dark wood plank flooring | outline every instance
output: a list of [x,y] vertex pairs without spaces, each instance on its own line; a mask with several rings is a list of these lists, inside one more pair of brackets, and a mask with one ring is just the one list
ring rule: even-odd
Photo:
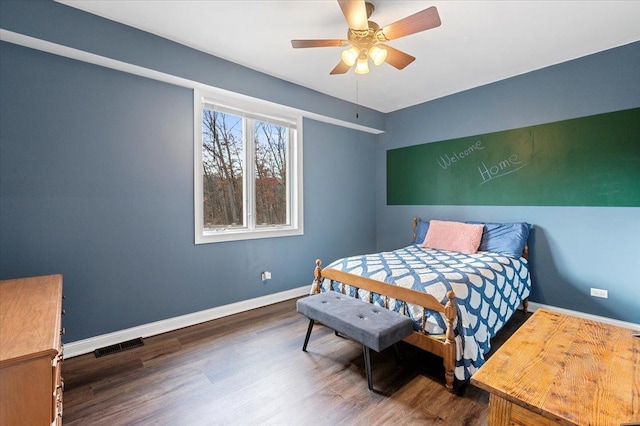
[[[455,395],[444,390],[442,359],[405,344],[400,345],[402,360],[398,367],[392,348],[379,353],[371,351],[375,393],[367,390],[361,344],[339,337],[323,326],[314,327],[307,353],[301,351],[308,320],[295,311],[295,299],[145,339],[145,346],[98,358],[89,354],[65,360],[63,366],[65,390],[63,425],[123,425],[144,424],[173,425],[376,425],[380,424],[465,425],[485,425],[487,416],[488,394],[474,386],[457,383]],[[527,319],[519,310],[493,341],[493,352]]]

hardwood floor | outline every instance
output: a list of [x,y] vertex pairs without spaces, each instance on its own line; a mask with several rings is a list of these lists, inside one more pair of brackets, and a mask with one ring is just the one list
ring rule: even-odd
[[[63,425],[121,425],[144,424],[173,425],[338,425],[418,424],[425,425],[485,425],[489,394],[471,385],[458,384],[457,392],[463,396],[452,395],[444,389],[442,359],[405,344],[400,345],[402,360],[399,367],[391,348],[380,353],[371,350],[374,392],[368,392],[361,345],[334,335],[333,331],[321,326],[314,327],[307,353],[301,351],[308,320],[295,311],[295,299],[145,339],[144,346],[99,358],[89,354],[65,360],[63,366],[65,384]],[[525,315],[519,310],[493,341],[493,351],[525,321]]]

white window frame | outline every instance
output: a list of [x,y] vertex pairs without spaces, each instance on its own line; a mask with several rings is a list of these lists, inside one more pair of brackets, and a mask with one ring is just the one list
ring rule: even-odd
[[[302,146],[302,115],[291,110],[271,103],[250,102],[245,99],[221,98],[217,95],[194,89],[194,216],[195,244],[200,244],[253,239],[303,235],[303,178],[302,167],[303,163]],[[203,209],[202,114],[205,103],[217,106],[227,111],[237,111],[237,115],[246,115],[258,119],[283,121],[289,123],[296,130],[290,134],[287,155],[287,176],[289,193],[287,210],[289,225],[255,226],[255,185],[244,186],[244,211],[247,228],[227,228],[219,230],[205,230],[203,220],[204,214]],[[244,185],[250,182],[255,182],[254,149],[244,149],[245,167]],[[245,129],[245,135],[253,135],[253,129]]]

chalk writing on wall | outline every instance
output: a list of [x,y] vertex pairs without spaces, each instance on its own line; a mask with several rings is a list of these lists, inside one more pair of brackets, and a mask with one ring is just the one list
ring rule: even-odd
[[459,152],[447,153],[437,159],[438,164],[445,170],[450,166],[455,163],[466,158],[471,154],[479,150],[484,150],[485,148],[482,144],[482,140],[478,140],[473,144],[468,147],[464,150]]
[[482,179],[480,183],[481,185],[491,181],[492,180],[516,172],[526,166],[528,164],[522,160],[520,160],[517,154],[512,154],[512,155],[492,166],[488,166],[483,162],[478,166],[478,170]]

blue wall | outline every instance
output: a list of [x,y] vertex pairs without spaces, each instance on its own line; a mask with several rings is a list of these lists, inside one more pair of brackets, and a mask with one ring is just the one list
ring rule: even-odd
[[[530,300],[538,302],[636,323],[640,323],[640,291],[636,270],[640,256],[640,208],[445,206],[386,206],[386,150],[394,148],[474,135],[633,108],[640,106],[640,42],[638,42],[467,91],[388,114],[385,134],[379,136],[377,163],[377,222],[378,248],[386,250],[408,242],[408,225],[413,215],[428,219],[498,221],[526,221],[535,225],[529,242],[534,284]],[[589,296],[590,286],[609,290],[609,299],[600,299]]]
[[[375,249],[375,169],[374,135],[305,119],[303,125],[305,234],[301,236],[199,245],[193,243],[193,95],[191,90],[10,44],[0,41],[0,265],[0,279],[56,273],[64,274],[66,342],[74,341],[130,327],[311,284],[316,257],[328,259]],[[279,80],[260,87],[260,92],[293,99],[311,111],[314,104],[336,106],[335,110],[353,111],[352,105]],[[255,72],[234,66],[226,70],[218,69],[210,84],[222,79],[227,86],[247,86]],[[82,23],[84,18],[95,19],[59,4],[35,3],[59,13],[50,19],[58,20],[69,12]],[[272,271],[273,279],[264,285],[259,278],[262,270]],[[256,80],[264,82],[265,76],[256,72]],[[359,209],[332,207],[356,205]]]

